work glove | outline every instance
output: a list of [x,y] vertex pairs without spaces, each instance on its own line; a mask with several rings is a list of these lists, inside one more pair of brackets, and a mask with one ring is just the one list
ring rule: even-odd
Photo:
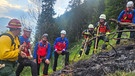
[[106,37],[108,40],[110,32],[106,32]]
[[106,35],[107,37],[110,33],[111,32],[106,32]]
[[97,28],[94,28],[94,31],[97,31]]

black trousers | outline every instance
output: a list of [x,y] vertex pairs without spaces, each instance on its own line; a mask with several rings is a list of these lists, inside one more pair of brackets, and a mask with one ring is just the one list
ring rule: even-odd
[[[42,62],[44,64],[43,73],[44,75],[48,75],[48,70],[49,64],[47,64],[45,63],[45,59],[43,59]],[[37,67],[38,75],[40,75],[40,64],[42,63],[38,64],[38,58],[36,59],[37,61]]]
[[19,58],[19,64],[16,70],[16,76],[20,76],[20,74],[25,66],[30,66],[31,68],[32,76],[38,76],[37,73],[37,64],[34,62],[28,59],[24,59],[20,60]]
[[[104,42],[103,46],[102,44],[102,49],[106,49],[107,45],[104,43],[109,42],[109,39],[105,36],[101,36],[99,37],[98,37],[97,41],[96,50],[98,48],[98,44],[100,40],[103,40]],[[96,39],[95,38],[94,47],[95,49],[95,44],[96,44],[95,41],[96,43]]]
[[[123,32],[119,32],[117,38],[118,38],[116,42],[116,44],[120,44],[120,40],[122,33]],[[123,30],[124,28],[129,29],[135,29],[132,27],[119,27],[118,30]],[[134,38],[135,32],[130,32],[130,38]]]
[[[54,55],[54,62],[53,71],[56,71],[57,63],[59,55],[55,50]],[[64,50],[61,54],[61,55],[65,55],[65,66],[69,64],[69,52],[65,51]]]
[[[92,41],[90,41],[87,43],[87,47],[86,45],[87,49],[85,50],[85,54],[88,55],[92,44]],[[84,49],[84,44],[85,46],[84,42],[81,48]]]

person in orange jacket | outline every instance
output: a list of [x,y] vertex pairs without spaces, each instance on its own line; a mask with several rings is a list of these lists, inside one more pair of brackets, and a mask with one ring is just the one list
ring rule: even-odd
[[[110,28],[109,25],[107,24],[107,22],[106,22],[106,15],[105,14],[102,14],[99,16],[99,19],[100,19],[99,22],[96,24],[95,29],[96,29],[96,36],[98,36],[98,35],[104,35],[97,38],[97,41],[96,41],[96,39],[95,39],[95,43],[94,44],[95,46],[94,47],[96,49],[98,48],[98,43],[99,43],[99,40],[103,40],[105,43],[102,45],[102,49],[104,49],[105,51],[106,47],[107,47],[107,45],[106,42],[109,42],[109,40],[107,37],[110,34]],[[105,36],[105,35],[107,35]],[[97,43],[96,43],[97,42]]]

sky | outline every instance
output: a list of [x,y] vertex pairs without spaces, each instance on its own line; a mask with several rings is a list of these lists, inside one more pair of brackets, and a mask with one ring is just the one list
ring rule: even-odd
[[[33,2],[30,1],[32,0],[0,0],[0,11],[1,9],[0,16],[0,32],[3,31],[7,30],[6,29],[6,27],[5,27],[9,21],[10,19],[15,18],[19,19],[20,20],[21,18],[25,18],[26,21],[31,21],[28,19],[30,19],[28,14],[28,10],[31,9],[35,9],[37,8],[36,5],[35,6]],[[54,5],[54,9],[56,13],[55,17],[59,16],[57,15],[62,15],[65,11],[68,5],[68,2],[71,0],[56,0],[56,4]],[[30,23],[30,25],[35,27],[36,26],[36,22],[35,24],[32,20]]]

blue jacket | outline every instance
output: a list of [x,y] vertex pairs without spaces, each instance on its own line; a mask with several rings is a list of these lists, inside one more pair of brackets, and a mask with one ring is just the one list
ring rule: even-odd
[[25,38],[24,36],[19,36],[20,44],[23,44],[23,42],[30,43],[30,42],[29,38]]
[[[66,46],[65,50],[67,50],[68,46],[69,43],[67,38],[62,39],[62,37],[58,37],[58,39],[57,37],[54,43],[54,47],[55,47],[56,43],[59,42],[64,42],[65,40]],[[54,49],[55,49],[56,48],[54,48]]]
[[[124,10],[119,14],[118,19],[119,23],[120,22],[122,18],[125,13],[125,10]],[[133,16],[132,23],[135,23],[135,8],[134,10],[129,12],[131,14],[132,12]]]
[[[35,60],[37,57],[37,56],[38,44],[40,46],[44,45],[40,42],[36,43],[36,45],[34,49],[34,53],[33,56]],[[51,47],[50,43],[48,43],[48,47],[47,52],[46,59],[50,59],[51,53]]]

